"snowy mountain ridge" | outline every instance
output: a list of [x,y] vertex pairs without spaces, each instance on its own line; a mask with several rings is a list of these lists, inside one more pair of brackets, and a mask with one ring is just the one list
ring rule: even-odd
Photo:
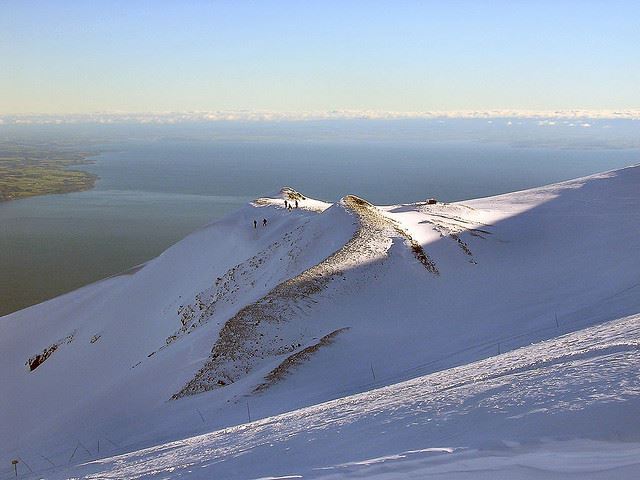
[[[577,451],[591,442],[625,441],[625,452],[638,450],[638,337],[640,302],[640,167],[636,166],[520,192],[450,204],[425,202],[379,207],[351,194],[332,204],[313,200],[287,187],[199,230],[139,268],[0,319],[0,376],[7,380],[0,404],[0,464],[19,457],[23,473],[41,478],[127,478],[180,476],[238,478],[283,475],[317,478],[361,475],[397,478],[399,470],[376,467],[393,461],[407,471],[451,474],[460,460],[483,463],[481,450],[490,444],[499,448],[531,441],[577,439]],[[608,466],[637,474],[639,462],[608,462]],[[595,412],[612,424],[582,425]],[[78,463],[116,454],[125,455],[74,467]],[[319,446],[313,456],[304,447],[310,441]],[[357,463],[373,457],[381,461]]]

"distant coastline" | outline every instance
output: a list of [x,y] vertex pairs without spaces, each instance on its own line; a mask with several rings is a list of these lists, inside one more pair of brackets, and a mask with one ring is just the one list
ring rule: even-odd
[[71,150],[65,147],[45,147],[11,143],[0,144],[0,202],[4,202],[43,195],[69,193],[93,189],[99,177],[92,173],[70,167],[95,163],[89,158],[97,153]]

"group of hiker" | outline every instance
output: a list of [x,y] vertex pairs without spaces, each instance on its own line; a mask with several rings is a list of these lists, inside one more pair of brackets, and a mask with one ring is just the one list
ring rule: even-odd
[[[284,200],[284,204],[285,208],[286,209],[290,211],[294,208],[298,208],[299,204],[298,205],[298,200],[295,200],[294,203],[290,202],[291,201]],[[267,219],[263,217],[262,223],[264,228],[267,224]],[[253,220],[254,229],[257,229],[257,224],[258,224],[257,220]]]
[[[293,204],[292,203],[287,201],[288,200],[284,200],[284,203],[285,209],[290,210],[292,210],[293,206]],[[295,200],[295,208],[298,208],[298,200]]]
[[[264,217],[262,223],[264,228],[267,224],[267,219],[265,218]],[[254,218],[253,225],[254,223],[254,229],[258,228],[257,227],[257,222]]]

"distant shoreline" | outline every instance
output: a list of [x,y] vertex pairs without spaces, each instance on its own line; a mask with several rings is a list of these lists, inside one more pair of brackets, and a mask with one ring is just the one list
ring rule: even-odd
[[95,156],[98,152],[89,152],[70,151],[66,149],[53,149],[10,144],[0,146],[0,203],[18,200],[37,196],[78,192],[93,189],[100,176],[83,170],[69,167],[96,163],[90,157]]

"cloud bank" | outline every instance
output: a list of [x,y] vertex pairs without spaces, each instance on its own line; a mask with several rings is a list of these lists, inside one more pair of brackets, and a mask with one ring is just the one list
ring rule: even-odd
[[[142,113],[101,112],[82,114],[28,114],[0,115],[0,125],[55,124],[121,124],[125,123],[148,124],[176,124],[229,121],[248,122],[271,122],[366,119],[371,120],[416,119],[469,119],[516,118],[540,119],[541,124],[552,125],[554,119],[574,120],[599,119],[621,119],[640,120],[640,109],[612,110],[587,110],[575,109],[571,110],[537,111],[533,110],[467,110],[445,111],[418,111],[414,112],[338,110],[319,112],[281,112],[259,111],[204,111],[182,112]],[[587,122],[580,122],[583,126],[587,126]]]

